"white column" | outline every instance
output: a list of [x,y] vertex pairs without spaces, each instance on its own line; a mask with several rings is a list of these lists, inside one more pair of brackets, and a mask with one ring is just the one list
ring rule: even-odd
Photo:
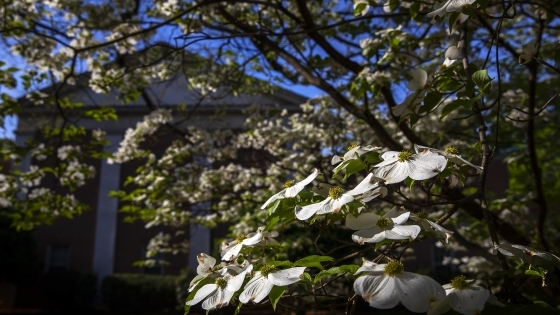
[[[211,246],[211,233],[210,229],[199,224],[195,224],[191,223],[189,228],[190,232],[189,243],[190,243],[189,252],[189,267],[191,271],[195,271],[198,265],[197,259],[197,255],[201,253],[210,254]],[[191,212],[192,212],[198,215],[205,215],[210,213],[211,202],[203,202],[203,203],[192,205]],[[205,157],[195,156],[194,161],[199,163],[206,167],[210,167],[211,165]],[[217,261],[221,260],[218,256]]]
[[[210,242],[211,238],[211,233],[210,229],[199,224],[193,224],[191,223],[189,228],[190,232],[189,243],[190,243],[189,252],[189,267],[191,271],[195,271],[198,265],[197,258],[197,254],[203,253],[210,254],[211,246]],[[199,204],[193,205],[191,211],[198,214],[206,214],[211,206],[210,202],[204,202]],[[218,262],[221,259],[217,258]]]
[[[118,199],[109,196],[109,191],[120,189],[120,178],[121,164],[108,164],[106,160],[103,160],[99,171],[100,175],[98,201],[97,205],[93,260],[93,271],[97,274],[99,286],[105,276],[113,273],[116,235],[117,231],[118,213]],[[104,149],[109,152],[114,152],[119,145],[123,135],[108,135],[107,138],[111,144]]]

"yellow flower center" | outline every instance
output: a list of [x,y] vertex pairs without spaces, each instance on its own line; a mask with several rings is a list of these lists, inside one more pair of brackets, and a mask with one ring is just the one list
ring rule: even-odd
[[405,150],[400,153],[399,153],[398,157],[398,161],[400,162],[404,162],[409,161],[412,157],[413,155],[410,151],[406,150]]
[[227,284],[227,280],[225,278],[221,277],[220,277],[215,280],[215,284],[221,289],[223,289],[225,288]]
[[295,180],[288,180],[290,181],[286,181],[284,184],[284,188],[288,188],[294,186],[295,184]]
[[428,218],[428,214],[426,212],[422,211],[421,211],[417,213],[417,216],[421,219],[426,219]]
[[222,269],[223,269],[224,266],[221,264],[219,264],[215,266],[212,268],[212,271],[218,271]]
[[247,236],[245,235],[239,235],[236,239],[237,243],[241,243],[243,240],[247,238]]
[[352,145],[348,146],[347,150],[349,151],[359,146],[358,145],[357,143],[353,143],[355,144],[350,144]]
[[444,149],[444,151],[445,153],[457,155],[459,154],[459,152],[457,148],[453,146],[450,146]]
[[381,218],[376,222],[376,226],[382,229],[390,226],[391,220],[387,218]]
[[344,191],[343,189],[337,186],[330,189],[328,194],[330,198],[335,199],[337,199],[342,196],[342,195]]
[[265,264],[261,269],[260,271],[262,276],[265,277],[267,277],[269,273],[275,270],[276,269],[275,266],[269,264]]
[[404,265],[399,261],[392,261],[388,263],[387,263],[384,269],[385,274],[391,277],[393,277],[398,274],[402,273],[404,270]]
[[462,275],[455,277],[451,282],[451,286],[455,289],[461,290],[469,286],[469,285],[464,275]]

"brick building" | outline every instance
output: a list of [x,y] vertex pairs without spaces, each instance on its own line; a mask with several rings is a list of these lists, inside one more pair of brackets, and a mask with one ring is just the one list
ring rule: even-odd
[[[199,226],[190,226],[188,232],[190,244],[189,252],[185,254],[171,255],[163,257],[170,265],[151,268],[133,266],[134,262],[144,259],[146,246],[151,238],[166,229],[155,227],[147,230],[142,222],[128,223],[123,222],[124,214],[119,212],[119,200],[108,196],[110,191],[121,189],[127,177],[134,174],[137,165],[133,162],[118,164],[96,161],[96,177],[75,192],[76,198],[90,206],[90,210],[72,219],[58,219],[52,226],[41,226],[32,231],[37,243],[37,254],[43,264],[44,273],[54,269],[70,269],[97,275],[99,284],[108,273],[144,273],[178,275],[184,267],[197,268],[196,254],[210,251],[214,232]],[[188,89],[188,82],[182,74],[168,81],[154,83],[145,89],[148,100],[141,98],[125,105],[118,100],[116,90],[106,94],[97,94],[85,85],[68,86],[61,90],[59,97],[82,103],[84,110],[101,106],[110,106],[116,109],[118,121],[97,121],[93,119],[81,118],[78,124],[90,131],[97,129],[105,130],[111,145],[104,149],[113,152],[117,148],[126,130],[134,127],[149,111],[149,105],[156,104],[161,108],[173,108],[180,105],[193,107],[197,104],[193,116],[180,127],[193,126],[209,130],[222,128],[241,129],[246,117],[242,111],[253,105],[286,109],[290,112],[299,111],[299,105],[307,99],[281,88],[270,94],[229,96],[205,99],[200,103],[200,96],[196,91]],[[35,137],[41,124],[46,121],[57,119],[57,111],[40,107],[29,107],[20,114],[15,142],[22,146],[27,139]],[[18,293],[17,304],[39,306],[40,302],[33,300],[33,292]],[[165,138],[153,144],[152,151],[162,152],[171,141]],[[28,157],[19,167],[23,170],[28,169],[31,162]],[[202,208],[209,205],[196,205]],[[218,110],[222,115],[215,115]]]

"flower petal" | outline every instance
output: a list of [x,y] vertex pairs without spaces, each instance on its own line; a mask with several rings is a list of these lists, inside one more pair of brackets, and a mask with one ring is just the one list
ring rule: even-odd
[[445,57],[451,59],[457,59],[460,53],[460,50],[456,47],[458,46],[451,46],[446,50]]
[[344,160],[340,157],[340,156],[337,155],[333,156],[333,157],[331,161],[331,165],[334,165],[341,162],[342,161]]
[[427,82],[427,76],[428,78],[426,71],[422,69],[417,69],[413,71],[412,76],[412,80],[408,83],[407,88],[412,91],[416,91],[420,89],[424,88]]
[[380,218],[379,216],[373,213],[362,213],[356,217],[350,214],[346,217],[346,226],[353,230],[361,230],[369,228],[375,227],[376,223]]
[[460,313],[465,314],[476,314],[480,312],[484,309],[485,304],[488,299],[490,294],[488,290],[478,286],[473,286],[460,290],[456,290],[450,294],[450,304],[453,309]]
[[208,296],[212,294],[217,290],[218,290],[218,286],[215,284],[207,284],[203,286],[196,292],[194,298],[186,302],[186,305],[190,305],[191,306],[196,304]]
[[381,178],[385,181],[385,184],[390,184],[402,182],[404,180],[409,176],[410,171],[410,167],[409,162],[398,162],[398,161],[388,166],[377,168],[374,172],[374,176]]
[[421,313],[429,311],[431,306],[431,302],[432,302],[442,299],[446,296],[445,291],[439,283],[429,277],[408,272],[403,272],[395,276],[395,288],[401,302],[407,309],[413,312]]
[[276,194],[272,196],[261,206],[261,210],[263,210],[267,208],[269,204],[279,199],[284,199],[285,197],[285,195],[286,189],[283,189],[283,190]]
[[227,305],[229,301],[225,301],[224,296],[224,291],[221,289],[217,289],[214,293],[207,298],[202,304],[202,308],[206,310],[214,310],[214,309],[222,307],[224,304]]
[[328,196],[326,199],[318,203],[307,205],[303,207],[299,208],[296,207],[295,212],[296,217],[300,220],[305,220],[311,217],[324,207],[327,206],[332,199]]
[[212,273],[212,269],[216,263],[216,259],[204,253],[202,253],[197,255],[197,260],[199,264],[197,267],[197,274],[200,275],[207,275],[211,273]]
[[317,177],[319,173],[319,169],[314,169],[313,173],[311,174],[303,180],[297,183],[293,186],[286,189],[285,196],[287,198],[292,198],[296,196],[304,187],[310,183]]
[[262,276],[259,271],[255,275],[246,285],[243,292],[240,294],[239,299],[240,302],[245,304],[249,302],[258,303],[264,299],[269,293],[274,286],[267,278]]
[[379,185],[377,181],[373,176],[373,173],[369,173],[369,175],[360,182],[355,188],[351,190],[346,192],[345,194],[353,196],[365,193],[366,192],[374,189],[378,187]]
[[263,235],[261,231],[259,231],[252,236],[245,239],[241,242],[242,245],[247,246],[252,246],[257,244],[261,242],[263,238]]
[[243,244],[239,243],[229,247],[222,251],[222,260],[226,261],[230,261],[237,257],[238,256],[240,251],[242,248]]
[[368,271],[366,272],[370,272],[371,275],[375,275],[380,272],[383,273],[385,268],[386,264],[377,264],[371,261],[365,260],[364,258],[364,261],[362,265],[354,274],[354,275],[358,275],[363,272]]
[[394,224],[400,225],[404,223],[409,219],[410,213],[411,212],[405,212],[396,217],[391,218]]
[[391,239],[414,239],[417,237],[421,230],[420,226],[414,225],[395,225],[391,230],[387,230],[386,233],[386,238]]
[[286,286],[292,284],[301,280],[301,275],[305,272],[306,267],[293,267],[295,268],[284,269],[286,270],[275,271],[268,274],[268,280],[273,284],[279,286]]
[[451,309],[450,300],[450,296],[448,296],[436,302],[427,314],[428,315],[438,315],[446,313]]
[[376,243],[381,241],[385,239],[386,238],[385,233],[387,231],[383,231],[378,228],[378,227],[374,227],[368,229],[360,230],[354,233],[352,236],[353,241],[357,242],[361,244],[366,243]]
[[326,204],[317,211],[317,214],[323,214],[337,212],[341,209],[341,207],[350,202],[354,200],[355,199],[351,196],[344,193],[343,195],[336,199],[332,199]]
[[415,180],[423,180],[431,178],[435,176],[444,170],[447,164],[447,159],[442,156],[433,154],[435,155],[417,155],[412,158],[408,163],[410,167],[408,176]]
[[365,300],[369,302],[370,306],[381,309],[387,309],[392,308],[399,303],[398,295],[396,294],[394,278],[393,277],[389,277],[383,274],[379,276],[372,276],[368,275],[360,277],[354,282],[354,289],[357,294],[362,296]]
[[237,275],[229,279],[225,288],[225,290],[235,292],[239,290],[243,284],[245,277],[247,273],[251,269],[248,269]]

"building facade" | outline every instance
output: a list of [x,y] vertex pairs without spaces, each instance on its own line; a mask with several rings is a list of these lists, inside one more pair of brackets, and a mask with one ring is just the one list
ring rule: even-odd
[[[114,273],[140,273],[178,275],[186,266],[195,271],[197,264],[196,255],[201,252],[210,252],[214,232],[201,226],[191,225],[185,233],[189,242],[188,253],[160,257],[167,261],[168,265],[149,268],[135,266],[134,263],[145,258],[146,247],[152,237],[169,229],[156,227],[147,229],[143,222],[124,223],[124,214],[119,212],[119,200],[109,196],[109,192],[122,189],[128,176],[133,176],[138,165],[134,161],[122,164],[110,164],[104,161],[93,161],[97,175],[74,193],[77,199],[89,206],[90,210],[71,219],[59,218],[53,225],[41,226],[32,231],[37,243],[37,254],[43,265],[44,274],[53,269],[69,269],[97,275],[98,286],[105,276]],[[286,109],[290,112],[299,111],[299,105],[307,99],[281,88],[270,94],[209,97],[202,100],[198,92],[188,89],[188,82],[184,76],[178,75],[169,81],[153,83],[145,89],[146,97],[125,105],[118,100],[116,90],[106,94],[97,94],[86,86],[70,86],[63,89],[60,96],[84,104],[80,111],[109,105],[117,111],[118,121],[100,121],[82,118],[75,123],[89,131],[104,129],[111,144],[103,149],[109,152],[115,152],[127,129],[132,128],[150,112],[150,107],[173,109],[180,106],[193,109],[193,115],[180,126],[192,126],[208,130],[224,128],[242,130],[246,116],[242,110],[255,105]],[[40,107],[29,107],[20,114],[15,143],[21,145],[38,134],[38,127],[49,121],[59,119],[56,112]],[[18,292],[16,304],[27,306],[40,306],[41,302],[35,297],[40,293],[28,288],[27,292]],[[164,137],[149,147],[154,152],[162,152],[172,140]],[[32,162],[29,157],[18,167],[24,172]],[[195,205],[202,210],[210,204]],[[205,158],[200,156],[200,162],[205,164]]]

